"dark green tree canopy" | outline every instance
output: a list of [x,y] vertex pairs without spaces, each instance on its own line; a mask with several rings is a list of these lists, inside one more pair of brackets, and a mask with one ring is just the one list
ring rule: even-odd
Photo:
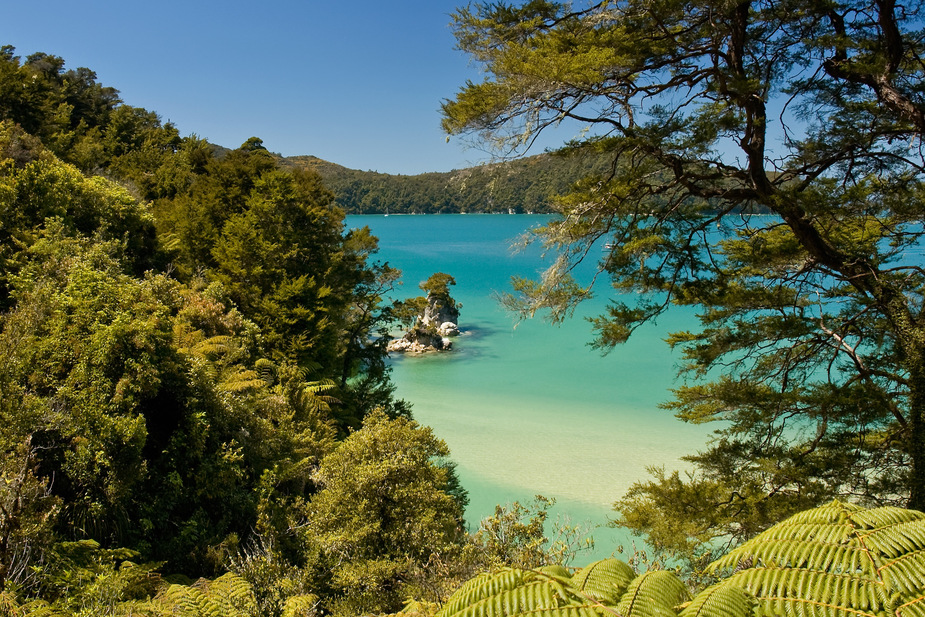
[[[400,273],[373,260],[378,244],[368,229],[344,230],[344,216],[315,172],[283,169],[255,136],[233,151],[215,147],[194,136],[183,138],[154,112],[123,104],[87,70],[65,71],[62,58],[37,53],[23,62],[6,46],[0,54],[0,354],[0,522],[0,604],[9,608],[11,597],[35,598],[77,606],[97,573],[111,602],[126,590],[102,581],[127,559],[153,561],[134,571],[142,578],[163,567],[166,572],[215,576],[242,547],[264,546],[278,577],[295,576],[301,589],[333,576],[294,535],[294,518],[318,489],[311,470],[368,414],[408,415],[408,404],[394,399],[383,352],[388,310],[382,299]],[[457,483],[434,491],[449,503]],[[158,583],[153,576],[137,592],[150,595]]]
[[[540,281],[517,281],[511,303],[526,314],[547,308],[559,319],[590,293],[568,275],[600,239],[610,246],[599,263],[613,285],[608,313],[595,320],[598,346],[607,350],[675,303],[700,307],[702,329],[672,334],[670,342],[683,351],[685,374],[694,381],[679,387],[668,407],[689,422],[722,421],[711,448],[693,457],[698,473],[680,484],[710,503],[698,511],[699,530],[678,532],[687,540],[708,527],[741,540],[769,523],[771,517],[838,495],[869,502],[895,501],[925,508],[925,276],[919,251],[923,230],[925,91],[921,3],[888,0],[688,2],[620,0],[581,5],[537,0],[521,4],[481,3],[458,11],[453,19],[459,46],[484,67],[486,79],[468,83],[442,107],[448,133],[471,133],[504,149],[531,143],[539,133],[564,121],[590,126],[589,137],[569,144],[568,149],[610,152],[613,164],[609,172],[586,178],[558,200],[559,216],[539,234],[561,257]],[[651,499],[671,517],[680,514],[682,501],[662,500],[678,492],[659,483],[638,487],[636,505]]]

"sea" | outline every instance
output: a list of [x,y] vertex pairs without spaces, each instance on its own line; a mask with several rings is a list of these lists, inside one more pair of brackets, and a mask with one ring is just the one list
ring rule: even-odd
[[[541,315],[523,321],[500,306],[496,294],[511,290],[511,276],[538,277],[552,259],[536,243],[521,251],[513,248],[519,237],[549,220],[547,215],[462,214],[458,215],[348,215],[348,228],[368,226],[379,241],[377,259],[403,271],[403,284],[393,295],[400,299],[424,294],[417,286],[435,272],[449,273],[457,281],[450,294],[462,305],[459,325],[462,331],[451,352],[411,355],[394,354],[390,361],[397,396],[411,402],[415,421],[432,428],[449,446],[459,477],[470,498],[465,517],[472,530],[499,505],[530,503],[537,494],[556,500],[547,523],[547,533],[557,525],[579,526],[582,536],[593,537],[595,549],[579,554],[573,565],[579,565],[623,551],[623,558],[645,542],[607,524],[614,518],[613,504],[634,483],[652,478],[647,468],[663,466],[668,471],[690,467],[680,458],[704,448],[710,437],[711,426],[685,424],[658,405],[671,398],[671,389],[683,384],[679,376],[680,352],[671,350],[664,339],[671,332],[697,327],[694,310],[677,306],[633,334],[630,340],[604,354],[590,346],[595,334],[587,318],[603,313],[615,293],[604,276],[596,278],[595,297],[581,305],[565,323],[553,324]],[[604,244],[594,247],[575,275],[582,284],[593,280]]]

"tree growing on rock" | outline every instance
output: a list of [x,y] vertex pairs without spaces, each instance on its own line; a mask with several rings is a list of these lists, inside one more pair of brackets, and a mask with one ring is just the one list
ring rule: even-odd
[[459,334],[458,325],[461,306],[450,294],[449,287],[456,284],[455,278],[446,273],[438,272],[433,274],[418,287],[428,295],[406,299],[397,305],[395,313],[399,322],[409,328],[403,338],[389,344],[390,351],[416,351],[450,349],[450,344],[447,338]]

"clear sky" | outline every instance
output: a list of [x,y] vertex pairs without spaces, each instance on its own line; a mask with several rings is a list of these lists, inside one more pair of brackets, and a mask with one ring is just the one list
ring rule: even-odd
[[440,128],[440,101],[452,97],[467,79],[480,80],[479,72],[455,46],[449,15],[467,0],[349,0],[345,2],[309,0],[49,0],[33,1],[0,0],[0,44],[12,44],[21,58],[40,51],[63,57],[67,68],[87,67],[95,71],[101,84],[119,89],[123,102],[157,112],[164,121],[172,121],[183,135],[195,134],[226,147],[237,147],[252,135],[261,138],[268,149],[286,156],[309,154],[355,169],[410,174],[467,167],[491,159],[488,153],[455,136],[448,144]]

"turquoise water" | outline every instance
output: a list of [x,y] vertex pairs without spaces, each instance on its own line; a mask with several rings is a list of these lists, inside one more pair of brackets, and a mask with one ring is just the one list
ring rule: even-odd
[[[684,424],[656,406],[670,397],[679,359],[662,340],[668,333],[693,325],[693,312],[675,309],[653,325],[639,330],[629,342],[605,356],[587,346],[594,334],[584,317],[602,312],[607,298],[592,300],[560,327],[538,318],[518,323],[493,299],[493,292],[508,290],[511,275],[536,275],[543,267],[538,248],[516,254],[509,249],[513,239],[547,218],[531,215],[348,216],[348,227],[368,225],[381,242],[378,258],[403,271],[404,285],[396,297],[420,296],[419,283],[438,270],[453,275],[458,284],[450,290],[462,305],[460,325],[465,334],[455,339],[453,353],[398,356],[392,362],[397,394],[412,403],[415,419],[429,426],[448,444],[470,498],[467,517],[471,524],[492,513],[496,504],[530,501],[537,493],[557,500],[554,516],[595,529],[596,550],[579,561],[608,555],[619,545],[633,541],[620,531],[602,527],[612,515],[611,505],[633,482],[648,479],[647,466],[662,465],[671,470],[685,467],[678,457],[701,449],[707,439],[708,428]],[[593,263],[580,275],[591,276]]]

